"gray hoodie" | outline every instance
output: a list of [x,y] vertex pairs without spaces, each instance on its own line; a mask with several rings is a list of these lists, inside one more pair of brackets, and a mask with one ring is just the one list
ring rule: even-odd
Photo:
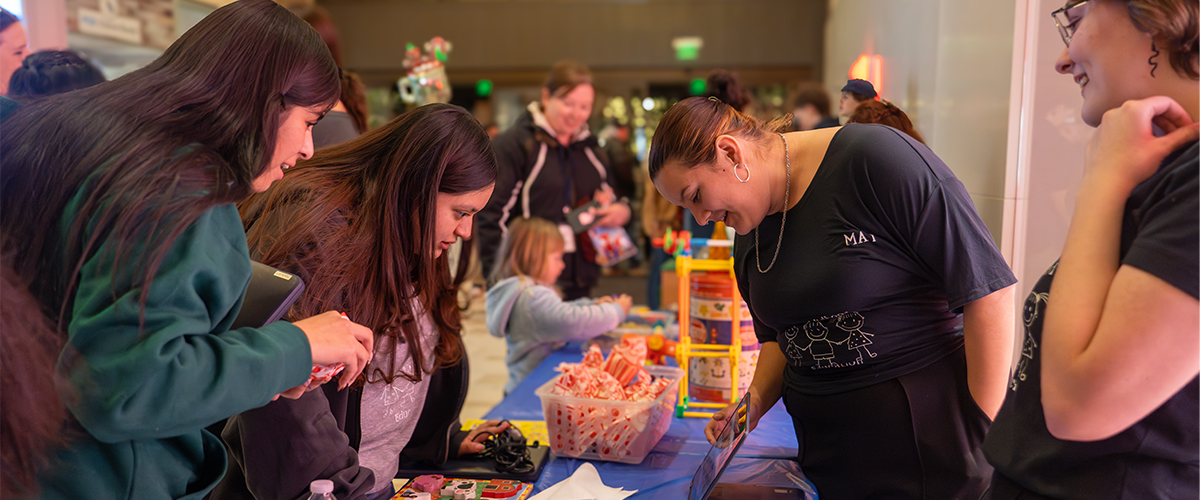
[[587,340],[614,329],[625,319],[625,312],[618,303],[595,304],[593,299],[583,298],[567,303],[551,288],[517,277],[510,277],[495,284],[488,290],[486,300],[486,321],[489,333],[496,337],[507,338],[508,354],[506,360],[511,375],[504,390],[507,395],[551,353],[560,348],[567,342]]

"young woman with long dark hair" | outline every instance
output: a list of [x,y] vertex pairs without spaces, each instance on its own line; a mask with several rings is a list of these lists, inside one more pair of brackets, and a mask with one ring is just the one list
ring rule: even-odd
[[13,266],[32,279],[31,290],[65,339],[57,367],[74,393],[67,406],[82,432],[40,478],[44,498],[202,498],[225,472],[226,456],[218,438],[202,429],[213,422],[261,405],[282,394],[297,397],[315,364],[346,363],[341,385],[350,385],[370,358],[371,332],[331,311],[296,323],[279,322],[260,328],[229,329],[240,308],[251,271],[244,233],[234,204],[253,192],[266,190],[291,164],[312,154],[310,127],[338,97],[338,72],[320,38],[301,20],[269,0],[243,0],[217,10],[183,35],[154,62],[119,79],[24,106],[9,118],[0,134],[0,211],[6,248],[14,254]]
[[995,466],[990,499],[1105,499],[1196,498],[1200,495],[1200,280],[1200,147],[1197,121],[1200,117],[1200,8],[1194,0],[1072,0],[1052,14],[1066,45],[1056,62],[1056,71],[1069,76],[1081,87],[1083,122],[1097,128],[1086,149],[1081,185],[1060,259],[1039,279],[1024,302],[1024,345],[1005,401],[983,446],[988,460]]
[[[432,103],[405,114],[354,140],[322,150],[313,160],[300,162],[270,192],[254,196],[241,205],[251,249],[260,261],[297,274],[309,285],[289,315],[298,319],[329,309],[341,310],[376,331],[374,357],[360,381],[350,389],[313,391],[294,401],[281,400],[231,418],[223,434],[237,464],[214,492],[213,499],[299,498],[314,479],[333,479],[337,499],[390,498],[391,481],[402,462],[420,460],[435,463],[483,449],[473,438],[484,430],[498,431],[494,424],[468,433],[459,431],[458,416],[465,398],[468,380],[457,291],[469,265],[469,243],[475,214],[482,210],[492,193],[497,167],[488,137],[476,120],[461,107]],[[446,250],[461,237],[466,247],[454,273],[450,270]]]
[[[782,398],[793,420],[800,446],[799,463],[824,498],[979,498],[991,474],[978,447],[1003,397],[1012,355],[1012,285],[1017,282],[979,217],[964,187],[929,149],[895,129],[869,123],[783,134],[775,132],[786,120],[763,125],[719,101],[689,97],[669,109],[658,126],[649,155],[649,172],[657,189],[671,202],[690,209],[703,222],[722,220],[737,231],[734,254],[738,285],[750,309],[762,348],[750,390],[749,427]],[[706,429],[710,435],[727,416],[729,408],[719,411]]]

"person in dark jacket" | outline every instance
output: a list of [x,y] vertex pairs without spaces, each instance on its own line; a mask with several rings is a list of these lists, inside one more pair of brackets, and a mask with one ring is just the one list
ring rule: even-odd
[[404,464],[416,461],[438,463],[483,449],[474,439],[481,433],[503,430],[493,423],[468,433],[459,430],[458,418],[467,390],[467,362],[462,344],[457,292],[470,260],[468,247],[452,280],[446,251],[458,238],[469,241],[474,216],[488,201],[496,175],[496,163],[487,134],[471,115],[455,105],[431,104],[409,112],[354,140],[320,151],[315,157],[292,168],[271,192],[249,199],[241,206],[251,252],[263,263],[297,274],[308,285],[289,315],[300,319],[318,310],[335,309],[377,331],[374,357],[353,388],[310,391],[297,400],[281,400],[231,418],[222,434],[230,449],[232,466],[225,480],[214,490],[213,499],[302,499],[311,481],[325,478],[335,482],[334,496],[342,500],[389,498],[392,493],[390,480]]
[[495,252],[513,217],[541,217],[558,225],[567,245],[564,257],[565,268],[557,283],[566,301],[588,296],[599,274],[599,267],[595,261],[595,251],[586,232],[576,233],[567,222],[567,212],[595,200],[602,206],[594,211],[599,226],[614,227],[624,226],[632,214],[627,203],[615,199],[609,165],[587,125],[595,95],[590,72],[584,65],[571,61],[562,61],[553,66],[547,78],[540,102],[533,102],[511,128],[497,136],[494,142],[499,168],[495,191],[479,219],[480,253],[485,275],[491,275],[496,257]]

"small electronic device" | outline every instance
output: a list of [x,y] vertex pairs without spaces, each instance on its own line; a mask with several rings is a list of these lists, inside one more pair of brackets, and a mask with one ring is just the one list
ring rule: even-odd
[[601,207],[600,203],[595,201],[591,201],[574,209],[567,213],[565,218],[567,223],[576,234],[581,233],[589,229],[599,221],[599,217],[595,215],[595,211]]
[[230,329],[246,327],[261,327],[278,320],[286,313],[305,288],[303,281],[297,276],[251,260],[251,276],[240,311]]
[[718,483],[719,478],[745,440],[748,433],[747,414],[751,395],[748,393],[743,396],[718,434],[716,441],[699,466],[692,480],[688,496],[688,500],[752,500],[801,499],[805,498],[805,492],[796,488],[746,484]]

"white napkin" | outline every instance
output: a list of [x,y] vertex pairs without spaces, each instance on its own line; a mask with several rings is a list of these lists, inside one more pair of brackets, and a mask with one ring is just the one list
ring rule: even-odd
[[602,482],[596,469],[591,463],[584,463],[568,478],[546,489],[534,496],[529,500],[622,500],[638,491],[626,491],[622,488],[617,489],[605,486]]

